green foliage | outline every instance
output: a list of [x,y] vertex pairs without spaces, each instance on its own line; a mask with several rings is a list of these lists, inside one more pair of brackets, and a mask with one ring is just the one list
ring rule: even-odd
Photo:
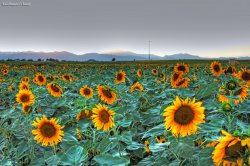
[[[183,61],[143,61],[127,63],[123,62],[102,63],[54,62],[33,62],[28,64],[24,62],[0,62],[0,70],[8,68],[9,74],[3,75],[0,71],[0,165],[8,166],[17,165],[30,165],[35,166],[46,165],[50,166],[63,165],[83,165],[124,166],[128,165],[151,166],[160,166],[164,165],[173,166],[208,166],[213,165],[212,154],[214,147],[207,147],[207,144],[222,137],[221,130],[224,130],[242,139],[250,137],[250,113],[249,109],[250,101],[248,96],[237,104],[233,100],[240,99],[240,95],[233,95],[234,91],[223,91],[219,90],[230,80],[235,79],[232,75],[213,76],[209,67],[211,61],[197,61],[191,60],[183,62],[189,64],[190,72],[182,77],[190,79],[189,86],[185,88],[173,88],[171,84],[171,76],[175,64]],[[163,113],[167,107],[171,106],[176,96],[199,100],[205,108],[205,122],[199,125],[198,133],[185,137],[174,137],[169,130],[165,128]],[[57,118],[64,131],[63,141],[53,147],[45,147],[35,141],[34,136],[31,132],[35,128],[32,124],[36,117],[41,117],[45,115],[49,118]],[[99,103],[107,105],[110,110],[115,111],[114,120],[115,126],[107,132],[97,130],[90,118],[83,118],[77,122],[76,117],[81,110],[91,110]],[[31,112],[27,114],[22,113],[22,105],[17,103],[16,98],[21,80],[24,76],[28,76],[30,80],[30,89],[35,96],[35,103],[31,105]],[[42,73],[47,79],[47,83],[51,82],[50,76],[56,76],[53,81],[57,83],[63,90],[61,97],[55,98],[48,92],[46,85],[40,86],[34,83],[33,79],[38,72]],[[107,104],[99,99],[96,88],[99,84],[105,86],[116,94],[116,101],[112,104]],[[219,94],[227,95],[233,109],[226,112],[221,110],[222,104],[218,99]],[[93,98],[86,98],[80,95],[79,91],[85,84],[94,90]],[[120,84],[115,84],[115,73],[121,69],[126,72],[126,81]],[[136,82],[142,84],[144,90],[131,92],[130,88]],[[158,73],[166,74],[166,80],[162,80],[160,74],[156,75],[151,74],[151,69],[157,69]],[[66,81],[60,77],[65,74],[72,74],[72,81]],[[236,66],[237,71],[250,62],[246,61]],[[136,73],[139,68],[143,71],[142,77],[138,77]],[[224,69],[228,65],[225,61],[221,61]],[[236,82],[247,84],[238,78]],[[160,138],[164,140],[161,144],[156,138]],[[147,139],[149,146],[144,145]],[[234,90],[238,90],[242,87],[238,87]]]

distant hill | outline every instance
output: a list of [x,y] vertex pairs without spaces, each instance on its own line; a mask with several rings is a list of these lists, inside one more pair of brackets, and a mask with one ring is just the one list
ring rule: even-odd
[[162,58],[165,60],[171,60],[186,59],[206,59],[195,55],[192,55],[184,53],[182,54],[178,54],[170,55],[166,55]]
[[[5,60],[10,59],[14,60],[18,59],[20,60],[24,59],[28,60],[29,59],[36,60],[41,59],[45,60],[51,58],[60,60],[71,61],[87,61],[90,59],[97,61],[112,61],[113,57],[117,61],[123,61],[144,60],[148,60],[148,54],[139,54],[128,51],[118,52],[95,53],[89,53],[81,55],[77,55],[69,52],[64,51],[62,52],[0,52],[0,60]],[[233,59],[231,58],[223,57],[217,58],[201,57],[196,55],[192,55],[184,53],[179,53],[181,54],[167,55],[166,55],[162,57],[157,55],[151,54],[150,56],[151,60],[169,60],[188,59],[217,59],[222,60]],[[246,56],[244,57],[239,57],[234,59],[245,60],[250,60],[250,57]]]

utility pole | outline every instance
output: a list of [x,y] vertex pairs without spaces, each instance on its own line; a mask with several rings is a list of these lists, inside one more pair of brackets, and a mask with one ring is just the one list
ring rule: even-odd
[[150,59],[150,43],[151,41],[149,39],[149,61]]

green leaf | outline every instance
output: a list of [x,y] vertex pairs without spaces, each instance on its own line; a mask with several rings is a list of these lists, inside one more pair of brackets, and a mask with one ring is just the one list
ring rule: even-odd
[[207,123],[200,124],[198,125],[202,128],[199,131],[200,134],[205,133],[203,134],[212,133],[216,133],[220,132],[221,128],[222,130],[222,125],[224,124],[224,120],[216,118],[217,119],[212,119],[211,121]]
[[236,123],[236,125],[240,127],[243,132],[246,132],[249,126],[249,123],[245,123],[239,120],[237,120]]
[[24,154],[27,150],[28,152],[28,149],[27,142],[23,141],[21,142],[20,142],[17,148],[17,154],[19,159],[23,157],[23,154],[26,155]]
[[150,165],[155,166],[159,166],[168,165],[170,164],[168,160],[166,158],[155,156],[149,156],[151,157],[147,157],[140,161],[137,165],[140,166],[152,166]]
[[82,165],[82,162],[87,159],[88,154],[86,150],[81,146],[80,146],[75,145],[70,148],[62,155],[61,160],[61,164],[64,165],[76,165],[74,166]]
[[166,131],[163,123],[161,124],[160,124],[150,129],[143,135],[142,139],[153,136],[160,135],[161,135]]
[[116,166],[125,166],[129,164],[130,162],[131,161],[123,157],[113,157],[112,155],[108,154],[103,154],[101,155],[95,156],[93,160],[97,162],[99,164],[105,166],[111,166],[109,165]]
[[170,145],[170,142],[167,142],[163,143],[158,143],[148,146],[150,147],[150,151],[154,152],[158,152],[163,151]]
[[217,88],[218,84],[213,82],[214,83],[209,84],[205,83],[207,84],[203,83],[205,84],[201,84],[200,88],[196,96],[199,100],[203,98],[203,99],[208,97],[213,94],[217,91]]
[[133,133],[132,135],[131,131],[126,131],[124,132],[123,132],[121,136],[119,136],[120,141],[121,141],[127,144],[131,144],[132,143],[132,139]]
[[128,150],[136,150],[141,148],[145,148],[146,147],[142,144],[140,144],[136,142],[131,142],[133,143],[128,146],[127,147]]
[[72,134],[66,133],[65,134],[63,138],[63,142],[78,142],[77,138],[75,138]]
[[124,120],[121,120],[117,122],[119,126],[125,127],[129,127],[131,125],[132,121],[133,120],[126,119],[122,119]]
[[185,143],[179,142],[181,143],[172,143],[170,146],[173,151],[179,156],[187,159],[192,157],[193,155],[193,147]]
[[5,166],[12,166],[13,165],[11,160],[7,160],[5,159],[1,161],[0,160],[0,165]]
[[209,166],[213,165],[212,157],[211,155],[214,148],[213,147],[210,147],[206,148],[200,151],[200,153],[198,155],[198,166]]
[[46,163],[50,166],[59,165],[60,161],[60,157],[58,155],[54,155],[50,157],[46,160]]

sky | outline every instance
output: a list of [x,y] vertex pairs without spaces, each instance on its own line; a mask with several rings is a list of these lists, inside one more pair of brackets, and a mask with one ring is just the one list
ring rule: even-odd
[[168,55],[180,53],[187,53],[201,56],[214,57],[250,56],[250,0],[0,0],[0,51],[66,51],[81,55],[85,53],[96,52],[100,53],[115,50],[122,50],[148,54],[148,41],[151,40],[151,53],[161,55]]

